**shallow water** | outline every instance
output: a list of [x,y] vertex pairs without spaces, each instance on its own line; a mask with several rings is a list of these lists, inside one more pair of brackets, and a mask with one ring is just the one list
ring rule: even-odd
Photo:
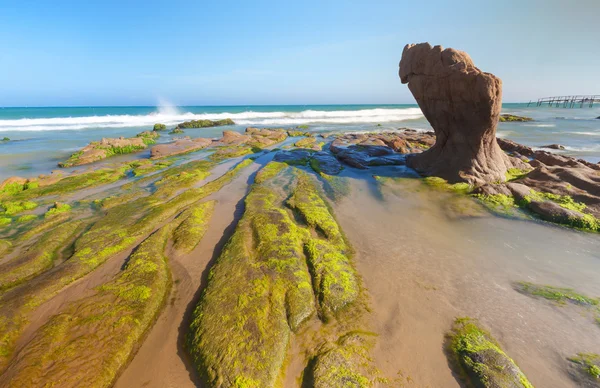
[[444,210],[449,195],[424,188],[416,193],[412,184],[391,183],[381,188],[381,196],[376,195],[377,185],[368,174],[357,174],[351,181],[352,191],[350,196],[334,206],[338,220],[356,249],[356,263],[371,296],[374,330],[380,335],[374,356],[387,377],[403,376],[407,386],[424,387],[443,387],[458,386],[443,351],[444,338],[456,317],[467,316],[479,319],[501,343],[508,354],[519,364],[535,387],[576,387],[566,372],[569,363],[566,358],[580,352],[593,352],[600,348],[600,329],[590,314],[585,314],[577,307],[557,307],[544,300],[534,299],[516,292],[511,285],[517,280],[573,288],[591,296],[600,295],[600,236],[573,231],[543,223],[505,219],[489,215],[483,217],[459,219],[449,217]]
[[[398,105],[322,105],[288,106],[178,107],[122,107],[0,108],[0,139],[7,137],[12,141],[0,143],[0,179],[15,175],[28,176],[48,173],[57,168],[57,163],[66,159],[73,153],[91,142],[106,137],[131,137],[144,130],[151,130],[154,123],[163,122],[170,128],[183,121],[194,119],[216,119],[232,118],[237,125],[213,128],[187,129],[185,135],[193,137],[220,137],[222,130],[242,131],[248,126],[289,128],[309,124],[309,130],[318,133],[358,131],[388,131],[403,127],[427,130],[432,130],[417,105],[412,104]],[[600,116],[600,107],[586,108],[527,107],[527,104],[503,104],[503,112],[532,117],[536,121],[527,123],[499,123],[497,136],[506,137],[529,146],[538,147],[558,142],[567,147],[562,153],[595,162],[600,161],[600,121],[594,118]],[[165,131],[158,142],[170,142],[174,138]]]
[[[559,306],[523,295],[513,289],[513,282],[524,281],[572,288],[590,296],[600,295],[600,236],[571,230],[541,222],[506,219],[489,214],[473,200],[430,188],[413,179],[379,184],[372,176],[410,176],[411,172],[402,166],[362,171],[347,168],[343,173],[350,183],[350,195],[332,204],[336,217],[356,251],[355,263],[370,297],[372,311],[369,318],[371,329],[379,335],[374,352],[374,358],[383,375],[406,387],[459,387],[444,351],[445,334],[449,331],[455,318],[465,316],[477,318],[495,337],[536,387],[577,387],[569,376],[567,358],[581,352],[593,352],[600,348],[600,330],[591,314],[576,306]],[[187,387],[200,386],[182,346],[190,311],[195,304],[204,283],[206,274],[233,230],[243,210],[242,201],[257,165],[253,165],[221,191],[208,198],[219,201],[206,236],[195,251],[185,256],[169,255],[173,273],[174,285],[170,301],[133,360],[116,383],[117,387],[141,386],[156,387],[174,386]],[[285,387],[297,387],[306,362],[300,335],[292,341]],[[471,217],[462,217],[447,205],[457,199],[472,202]]]

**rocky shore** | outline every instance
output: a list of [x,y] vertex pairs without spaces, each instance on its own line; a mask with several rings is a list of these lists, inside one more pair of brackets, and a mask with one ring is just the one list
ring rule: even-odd
[[[500,120],[501,80],[476,68],[467,53],[426,44],[406,46],[400,65],[400,79],[407,84],[435,131],[423,132],[405,128],[384,132],[319,135],[306,128],[246,128],[243,133],[225,130],[219,139],[186,137],[162,144],[153,144],[166,126],[161,125],[134,138],[105,139],[90,144],[63,163],[63,167],[82,165],[152,147],[146,157],[75,171],[28,178],[12,177],[0,183],[0,385],[8,387],[39,386],[111,386],[118,381],[161,317],[173,320],[170,332],[179,332],[170,357],[192,359],[184,377],[209,387],[277,387],[293,379],[301,387],[395,387],[413,384],[396,359],[389,360],[396,375],[385,374],[374,352],[391,352],[378,336],[375,319],[378,301],[372,299],[355,259],[357,238],[348,238],[336,213],[336,205],[351,196],[350,179],[367,181],[372,189],[399,181],[412,183],[410,194],[393,198],[399,202],[422,191],[443,196],[444,208],[454,221],[483,216],[485,209],[517,222],[553,223],[591,233],[600,232],[600,165],[552,152],[533,149],[496,136],[496,125]],[[461,385],[531,388],[538,376],[528,374],[527,364],[508,352],[514,333],[488,329],[484,316],[462,317],[439,323],[435,347]],[[515,280],[502,289],[532,304],[552,309],[570,306],[589,316],[594,330],[600,321],[599,299],[565,288]],[[597,383],[600,357],[585,349],[555,360],[579,385]],[[221,230],[212,229],[222,201],[232,201],[232,223]],[[176,126],[181,129],[231,124],[227,120],[218,122],[192,121]],[[202,258],[205,263],[193,281],[183,267]],[[392,260],[400,260],[395,247],[406,242],[381,239]],[[396,306],[385,325],[403,326],[404,322],[393,318],[404,306]],[[180,304],[183,316],[165,317],[163,310]],[[424,259],[425,247],[406,254],[417,262]],[[239,203],[229,197],[233,183],[241,186]],[[473,272],[447,282],[461,282],[484,275]],[[447,300],[442,300],[454,314],[463,311]],[[411,279],[429,293],[437,288]],[[201,246],[212,231],[215,245]],[[410,336],[415,328],[403,328],[402,335]],[[444,262],[429,270],[443,272]],[[380,279],[387,286],[399,279]]]

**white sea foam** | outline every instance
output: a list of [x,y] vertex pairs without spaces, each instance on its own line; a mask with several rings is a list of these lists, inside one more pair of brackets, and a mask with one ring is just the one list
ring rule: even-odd
[[238,113],[210,113],[206,114],[180,113],[176,107],[166,106],[160,108],[158,112],[145,115],[116,115],[72,117],[38,118],[33,119],[27,118],[20,119],[0,120],[0,130],[11,131],[76,130],[98,128],[117,128],[150,126],[159,122],[170,126],[184,121],[205,119],[216,120],[231,118],[237,125],[279,125],[283,126],[307,124],[320,124],[383,123],[418,119],[424,116],[419,108],[389,109],[378,108],[347,111],[329,111],[309,110],[298,112],[259,112],[249,111]]
[[556,125],[554,124],[536,123],[532,124],[524,124],[524,126],[531,127],[541,127],[539,128],[548,127],[556,127]]

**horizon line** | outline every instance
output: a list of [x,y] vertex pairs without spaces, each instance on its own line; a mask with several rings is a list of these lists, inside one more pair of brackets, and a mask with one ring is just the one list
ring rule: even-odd
[[[187,104],[183,105],[53,105],[10,106],[0,106],[0,109],[21,108],[148,108],[171,107],[179,107],[183,108],[188,107],[263,107],[276,106],[281,107],[314,106],[342,106],[353,105],[370,106],[393,105],[418,105],[416,101],[412,103],[350,103],[342,104],[338,103],[300,104],[239,104],[201,105],[191,105]],[[526,104],[529,102],[510,102],[502,102],[502,104]]]

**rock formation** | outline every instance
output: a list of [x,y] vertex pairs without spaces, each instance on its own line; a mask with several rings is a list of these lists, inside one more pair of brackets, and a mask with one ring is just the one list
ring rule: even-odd
[[514,167],[522,167],[522,162],[512,159],[501,150],[496,141],[496,126],[498,122],[501,108],[502,84],[501,80],[492,74],[483,72],[476,67],[468,54],[454,49],[444,49],[440,46],[432,47],[429,43],[411,44],[405,47],[402,56],[399,73],[402,83],[408,84],[410,90],[436,134],[436,143],[428,151],[409,157],[406,163],[424,175],[435,175],[446,179],[450,182],[468,182],[474,184],[496,181],[504,181],[507,169]]
[[59,167],[70,167],[88,164],[116,155],[137,152],[146,149],[149,145],[154,144],[159,136],[158,132],[149,131],[145,131],[131,138],[126,138],[122,137],[116,138],[103,138],[100,142],[95,141],[90,143],[79,151],[71,155],[69,159],[58,164]]

